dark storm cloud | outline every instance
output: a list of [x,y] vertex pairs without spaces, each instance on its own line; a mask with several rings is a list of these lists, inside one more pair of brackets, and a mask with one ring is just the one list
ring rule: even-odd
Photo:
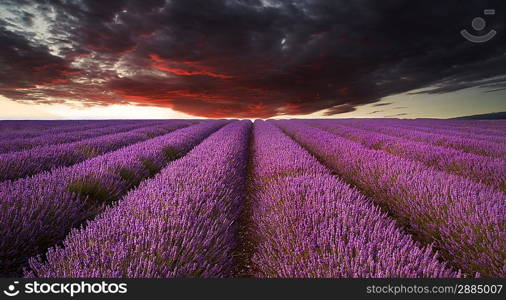
[[[307,114],[327,108],[325,114],[330,115],[353,111],[357,105],[373,103],[386,96],[416,90],[415,93],[442,93],[479,86],[489,90],[504,87],[506,71],[505,40],[500,33],[506,31],[504,25],[505,1],[442,1],[438,2],[414,1],[279,1],[269,0],[217,1],[213,0],[125,1],[5,1],[2,9],[16,10],[26,30],[16,30],[5,22],[1,23],[0,42],[8,47],[1,47],[0,93],[14,100],[48,101],[79,100],[89,105],[131,102],[140,105],[153,105],[170,108],[195,115],[213,117],[267,117],[279,115]],[[485,44],[473,44],[463,39],[458,32],[465,27],[472,31],[470,24],[475,16],[485,17],[489,26],[499,32],[497,37]],[[41,17],[50,25],[47,33],[51,38],[37,44],[28,28],[34,28],[34,15]],[[494,16],[482,16],[486,8],[494,8],[498,13]]]
[[394,118],[407,115],[406,113],[400,113],[398,114],[388,115],[384,117],[388,118]]
[[393,103],[379,103],[372,105],[375,107],[386,106],[391,104]]
[[67,77],[70,73],[79,72],[69,67],[69,63],[62,58],[49,54],[47,47],[34,45],[22,36],[6,30],[0,26],[0,65],[0,90],[8,94],[16,91],[13,89],[28,88],[32,88],[36,85],[41,85],[61,83],[67,81]]
[[384,111],[378,110],[374,111],[373,111],[368,114],[374,114],[379,113]]

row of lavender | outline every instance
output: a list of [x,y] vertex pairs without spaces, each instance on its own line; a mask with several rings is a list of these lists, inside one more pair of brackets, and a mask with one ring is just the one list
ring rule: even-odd
[[479,155],[488,156],[501,159],[506,160],[506,147],[504,147],[504,142],[496,142],[488,140],[483,140],[467,137],[454,136],[447,133],[438,133],[438,129],[433,127],[426,132],[415,129],[410,129],[406,126],[400,126],[399,120],[375,120],[353,119],[349,119],[344,121],[329,121],[332,122],[338,122],[353,126],[360,128],[373,130],[382,133],[416,141],[458,150]]
[[63,243],[63,248],[58,247],[50,249],[46,256],[47,262],[43,263],[35,258],[30,261],[31,270],[26,276],[50,277],[225,277],[231,273],[233,266],[232,252],[236,245],[237,220],[243,200],[248,150],[248,143],[250,121],[237,121],[228,125],[208,138],[185,157],[170,164],[155,177],[144,183],[136,190],[130,193],[116,205],[107,210],[83,229],[73,231]]
[[444,127],[436,126],[426,126],[415,124],[399,124],[394,127],[401,128],[412,129],[429,133],[433,133],[451,136],[455,137],[472,139],[488,141],[496,143],[506,143],[506,132],[497,130],[499,131],[494,130],[493,132],[489,130],[486,131],[482,129],[468,128],[457,129],[453,128]]
[[17,121],[23,123],[14,123],[19,124],[20,128],[4,123],[7,121],[0,121],[0,139],[10,141],[18,141],[45,136],[51,137],[66,133],[75,132],[84,132],[89,129],[106,128],[117,125],[138,124],[140,125],[145,124],[153,124],[156,120],[110,120],[86,121],[80,120],[82,121]]
[[54,128],[62,126],[74,124],[74,125],[81,124],[84,122],[88,122],[90,121],[78,120],[73,121],[61,120],[0,120],[0,133],[5,132],[19,131],[34,130],[32,131],[38,130],[42,130],[50,128]]
[[[67,236],[63,247],[52,248],[42,258],[32,258],[27,276],[60,277],[232,277],[241,233],[238,227],[239,219],[247,204],[252,213],[247,221],[252,247],[248,263],[250,275],[261,277],[452,277],[461,275],[442,263],[429,244],[434,244],[455,269],[461,269],[471,276],[477,271],[483,276],[506,276],[504,194],[491,187],[427,167],[432,162],[420,153],[411,157],[384,153],[391,149],[376,146],[405,144],[397,152],[410,151],[423,144],[383,135],[379,139],[349,122],[344,125],[322,121],[294,121],[256,122],[254,126],[249,189],[245,187],[250,122],[234,122],[205,139],[227,121],[215,121],[198,124],[88,160],[79,164],[11,182],[0,183],[0,233],[7,238],[0,240],[0,275],[16,275],[33,255],[41,254]],[[310,151],[342,177],[338,178],[300,146]],[[408,228],[422,244],[413,241],[397,224]],[[201,144],[180,160],[170,163],[203,140]],[[98,215],[96,219],[68,235],[69,231]],[[388,211],[399,223],[382,213],[379,207]],[[342,179],[358,187],[367,197],[345,183]],[[294,138],[300,145],[282,133],[279,127]],[[140,187],[117,201],[140,183]],[[444,148],[428,145],[430,150]],[[140,182],[157,173],[155,178]]]
[[[51,143],[24,151],[0,154],[0,181],[16,179],[46,171],[59,167],[69,166],[120,148],[131,144],[152,138],[191,124],[191,121],[173,121],[168,121],[152,124],[131,130],[139,125],[121,125],[121,127],[113,126],[113,130],[109,134],[87,139],[79,140],[75,142],[65,143],[52,145]],[[95,135],[95,130],[87,130],[94,135]],[[68,133],[70,137],[74,133]]]
[[76,127],[73,129],[67,128],[65,131],[63,127],[60,130],[49,133],[47,133],[34,137],[25,138],[16,136],[14,132],[12,137],[4,137],[0,142],[0,153],[6,153],[31,149],[40,146],[67,143],[73,142],[108,134],[124,132],[138,128],[165,124],[168,121],[159,122],[125,122],[113,124],[92,124],[82,127]]
[[[65,240],[62,247],[51,248],[43,260],[34,258],[26,275],[30,277],[229,277],[234,269],[234,252],[238,244],[238,220],[244,205],[249,132],[250,122],[233,122],[211,136],[186,156],[163,169],[156,177],[146,182],[82,229],[73,231]],[[250,226],[254,231],[256,249],[252,257],[254,276],[267,277],[452,277],[459,275],[446,267],[428,247],[422,248],[396,227],[395,223],[363,196],[333,176],[311,156],[271,124],[256,122],[254,130],[253,162],[255,166],[253,173],[253,212]]]
[[339,179],[331,175],[331,171],[323,166],[312,156],[271,123],[265,122],[255,122],[253,155],[252,198],[251,204],[253,234],[256,238],[255,250],[252,259],[252,269],[257,277],[453,277],[459,275],[448,269],[428,247],[420,247],[412,238],[397,227],[396,223],[364,196]]
[[[237,244],[237,220],[243,204],[249,129],[249,122],[235,122],[214,134],[182,159],[170,164],[154,178],[146,182],[81,230],[74,230],[64,242],[63,246],[50,249],[44,263],[38,258],[30,261],[31,270],[25,275],[33,277],[229,277],[233,268],[233,251]],[[262,164],[253,175],[259,188],[255,195],[253,221],[259,241],[253,261],[258,272],[255,276],[282,277],[384,277],[391,276],[414,277],[448,277],[459,276],[440,263],[429,248],[421,249],[410,238],[395,227],[395,222],[389,219],[357,192],[330,175],[329,171],[272,125],[257,123],[255,127],[254,161]],[[286,159],[272,154],[271,150],[286,150]],[[313,229],[319,229],[311,235],[305,235]],[[334,202],[337,194],[340,201]]]
[[411,127],[420,129],[435,130],[442,133],[446,133],[451,135],[454,134],[465,136],[466,135],[471,138],[484,139],[498,137],[502,138],[506,137],[506,122],[501,126],[499,121],[490,122],[484,121],[480,121],[471,123],[467,123],[463,121],[439,120],[429,119],[402,120],[394,119],[363,119],[364,123],[377,126],[393,125],[403,127]]
[[316,121],[305,123],[323,129],[342,137],[352,140],[372,149],[381,150],[391,154],[412,160],[419,161],[429,166],[445,172],[454,173],[492,186],[502,191],[506,191],[506,161],[498,158],[488,157],[453,149],[415,141],[349,126],[345,126],[346,122],[321,122]]
[[465,131],[466,132],[470,130],[479,133],[490,133],[502,135],[504,136],[504,130],[506,130],[506,120],[476,120],[472,121],[458,120],[426,119],[362,119],[368,123],[372,121],[378,123],[393,123],[407,125],[423,126],[437,128],[445,128],[455,130]]
[[398,220],[399,224],[409,229],[417,239],[426,244],[433,244],[451,264],[470,274],[477,272],[484,276],[506,277],[506,204],[506,195],[486,185],[428,167],[421,163],[391,155],[382,151],[369,149],[357,143],[328,132],[306,125],[301,121],[277,121],[277,125],[342,177],[346,181],[356,186],[367,195],[378,205],[382,207]]
[[41,173],[32,177],[0,183],[0,255],[0,272],[3,276],[20,274],[21,270],[26,264],[29,257],[42,253],[49,247],[61,241],[71,229],[81,224],[86,220],[97,215],[110,203],[121,198],[126,192],[139,184],[142,180],[155,174],[168,163],[187,152],[214,131],[224,125],[227,121],[207,121],[188,127],[93,158],[72,166]]

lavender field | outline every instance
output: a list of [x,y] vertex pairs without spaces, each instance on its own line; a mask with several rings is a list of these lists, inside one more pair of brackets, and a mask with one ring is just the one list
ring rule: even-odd
[[294,120],[155,120],[81,121],[0,121],[0,277],[126,277],[145,278],[188,277],[303,277],[363,278],[368,277],[506,277],[506,121],[447,120],[347,119]]

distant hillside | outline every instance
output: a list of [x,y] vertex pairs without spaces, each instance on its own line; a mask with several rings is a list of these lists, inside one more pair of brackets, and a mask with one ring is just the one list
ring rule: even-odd
[[506,111],[504,112],[499,112],[483,114],[475,115],[465,116],[454,118],[451,119],[470,120],[491,120],[502,119],[506,119]]

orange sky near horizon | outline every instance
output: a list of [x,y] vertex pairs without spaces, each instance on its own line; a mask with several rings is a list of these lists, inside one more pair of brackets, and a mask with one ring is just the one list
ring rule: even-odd
[[[291,115],[279,116],[275,118],[403,118],[450,118],[478,114],[506,111],[506,96],[504,92],[484,93],[473,90],[463,90],[438,96],[430,95],[408,95],[404,94],[386,97],[375,103],[358,106],[355,111],[329,116],[325,116],[323,111],[305,115]],[[83,107],[80,103],[64,104],[43,104],[23,103],[12,101],[0,95],[0,120],[17,119],[136,119],[182,119],[203,118],[165,108],[150,106],[124,105],[116,105]]]

